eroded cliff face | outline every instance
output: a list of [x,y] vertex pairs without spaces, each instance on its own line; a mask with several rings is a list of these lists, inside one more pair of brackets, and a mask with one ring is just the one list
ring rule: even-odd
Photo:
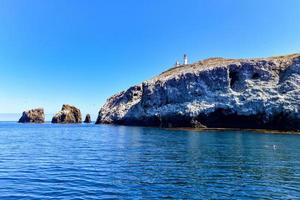
[[262,128],[288,130],[300,130],[300,54],[295,54],[291,55],[261,59],[231,59],[213,58],[189,65],[180,66],[169,70],[152,79],[132,87],[127,90],[115,95],[108,99],[104,106],[100,109],[98,118],[96,123],[110,123],[128,125],[157,126],[166,127],[201,127],[205,126],[211,128]]

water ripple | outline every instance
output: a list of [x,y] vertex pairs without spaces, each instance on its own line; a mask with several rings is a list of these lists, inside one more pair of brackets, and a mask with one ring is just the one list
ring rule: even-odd
[[57,125],[45,124],[35,125],[27,124],[23,125],[12,123],[0,123],[0,199],[297,199],[300,195],[300,136],[296,135],[264,134],[257,134],[249,132],[206,132],[170,131],[158,129],[131,127],[95,125]]

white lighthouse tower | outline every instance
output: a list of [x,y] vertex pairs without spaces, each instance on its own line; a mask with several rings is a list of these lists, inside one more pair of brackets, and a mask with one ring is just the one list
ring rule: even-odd
[[188,58],[186,54],[184,54],[184,60],[183,64],[186,65],[188,64]]

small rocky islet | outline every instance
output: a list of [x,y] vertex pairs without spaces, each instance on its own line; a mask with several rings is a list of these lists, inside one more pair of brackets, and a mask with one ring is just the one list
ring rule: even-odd
[[91,118],[90,114],[87,114],[85,118],[84,123],[91,123]]
[[82,119],[81,112],[79,109],[74,106],[66,104],[65,103],[62,107],[61,111],[60,111],[56,114],[55,115],[52,119],[52,123],[82,123]]
[[21,117],[18,122],[21,123],[43,123],[45,122],[45,118],[44,109],[42,108],[35,108],[37,109],[33,109],[26,111],[23,112]]
[[[300,53],[291,55],[254,59],[234,59],[212,58],[189,64],[177,65],[153,78],[110,97],[102,107],[99,112],[96,124],[108,124],[131,125],[175,128],[180,127],[207,128],[237,128],[300,131]],[[63,105],[62,109],[52,118],[52,123],[81,123],[81,112],[75,106]],[[91,123],[90,115],[86,115],[84,122]],[[34,118],[27,114],[24,118]],[[35,123],[34,119],[25,121]]]
[[[54,123],[60,123],[64,124],[75,123],[82,123],[82,117],[81,112],[79,109],[74,106],[67,104],[63,104],[61,111],[60,111],[54,115],[51,122]],[[20,118],[18,122],[21,123],[44,123],[45,121],[44,109],[42,108],[36,108],[38,109],[27,110],[29,111],[24,111],[21,118]],[[89,115],[89,120],[91,120],[90,116]]]

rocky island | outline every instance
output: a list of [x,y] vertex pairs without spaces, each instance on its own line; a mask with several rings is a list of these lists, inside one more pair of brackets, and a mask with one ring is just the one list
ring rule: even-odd
[[90,114],[87,114],[85,118],[84,123],[91,123],[91,118]]
[[37,109],[33,109],[26,111],[23,112],[21,117],[18,122],[21,123],[44,123],[45,121],[44,109],[42,108],[35,108]]
[[62,107],[61,111],[58,112],[52,119],[52,123],[82,123],[81,111],[77,108],[74,106],[66,104],[65,103]]
[[96,123],[151,126],[164,127],[197,127],[220,128],[243,128],[293,130],[300,130],[300,54],[289,55],[258,59],[234,59],[212,58],[201,61],[191,64],[187,64],[176,66],[149,80],[134,86],[111,97],[107,101],[100,110]]

